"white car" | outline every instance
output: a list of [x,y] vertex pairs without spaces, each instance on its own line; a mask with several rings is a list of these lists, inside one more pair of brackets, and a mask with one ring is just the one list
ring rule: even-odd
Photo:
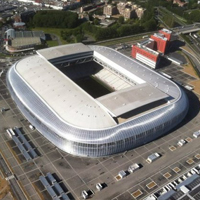
[[181,147],[186,144],[186,141],[183,139],[182,139],[178,141],[177,145],[180,147]]
[[35,127],[34,126],[30,124],[29,127],[31,130],[35,130]]
[[101,183],[97,183],[96,185],[96,189],[100,191],[101,189],[102,191],[103,187]]
[[128,172],[131,173],[132,173],[140,168],[140,167],[137,163],[133,163],[135,164],[130,165],[128,169]]

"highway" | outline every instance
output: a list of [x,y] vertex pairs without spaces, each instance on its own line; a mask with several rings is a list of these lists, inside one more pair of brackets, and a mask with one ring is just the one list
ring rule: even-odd
[[10,186],[13,192],[16,199],[19,200],[26,200],[27,199],[24,194],[20,187],[19,186],[19,185],[16,179],[14,178],[13,178],[9,180]]
[[8,167],[4,159],[0,153],[0,165],[2,172],[4,175],[4,176],[8,177],[12,175],[12,173]]
[[200,62],[197,57],[189,52],[182,48],[181,48],[184,53],[189,56],[193,64],[194,68],[196,68],[200,74]]
[[180,33],[185,34],[193,32],[196,32],[200,30],[200,25],[196,23],[195,24],[191,24],[183,26],[175,27],[177,28],[172,28],[173,31],[179,34],[182,34]]
[[[158,11],[158,14],[160,11],[161,15],[163,13],[164,15],[168,14],[167,15],[173,16],[175,22],[176,22],[181,25],[179,26],[174,28],[170,28],[170,29],[179,34],[181,33],[185,34],[187,33],[196,32],[200,30],[200,25],[199,23],[189,24],[187,25],[184,21],[179,18],[182,18],[172,12],[163,7],[157,7]],[[157,18],[161,23],[165,25],[165,27],[169,28],[167,24],[163,21],[159,14],[157,16]]]

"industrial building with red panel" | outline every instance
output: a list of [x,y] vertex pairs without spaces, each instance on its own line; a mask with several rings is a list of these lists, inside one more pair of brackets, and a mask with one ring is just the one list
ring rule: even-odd
[[163,28],[162,30],[159,30],[159,33],[163,34],[167,39],[169,42],[171,39],[171,37],[172,31],[171,31],[167,29]]
[[158,64],[160,59],[159,59],[161,54],[165,54],[169,42],[170,42],[172,33],[170,30],[166,29],[163,29],[158,32],[160,33],[155,33],[152,35],[146,40],[142,42],[132,46],[132,57],[144,63],[152,68],[156,68],[156,67]]
[[[158,52],[151,49],[141,43],[136,44],[138,45],[132,47],[132,57],[137,59],[138,60],[139,60],[149,66],[153,68],[156,68],[156,66],[158,62],[159,58],[159,54]],[[148,40],[148,43],[150,43],[152,42]]]
[[154,50],[158,50],[157,51],[164,54],[166,49],[168,39],[167,41],[167,39],[163,34],[159,33],[155,33],[154,35],[151,35],[151,40],[152,38],[155,42],[156,40],[156,49]]

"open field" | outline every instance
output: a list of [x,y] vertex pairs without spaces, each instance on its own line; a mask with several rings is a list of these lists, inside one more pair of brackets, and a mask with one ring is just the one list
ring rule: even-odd
[[48,40],[47,42],[46,40],[48,47],[58,46],[58,41],[54,40],[49,41],[51,40]]
[[[118,38],[108,41],[97,42],[98,45],[107,46],[115,45],[121,43],[129,42],[133,40],[137,40],[142,39],[142,36],[131,36],[133,37],[120,38],[116,39]],[[146,35],[145,33],[144,35]]]

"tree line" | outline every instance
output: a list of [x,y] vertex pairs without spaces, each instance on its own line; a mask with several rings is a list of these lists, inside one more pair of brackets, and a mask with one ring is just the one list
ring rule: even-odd
[[109,27],[105,28],[100,27],[95,25],[97,24],[95,19],[94,18],[93,23],[89,22],[85,22],[83,23],[78,27],[72,30],[64,30],[61,32],[61,36],[66,40],[69,42],[71,41],[80,42],[79,40],[84,38],[84,33],[86,33],[92,35],[96,40],[97,41],[109,39],[131,35],[137,34],[139,33],[157,30],[158,26],[158,23],[156,19],[155,21],[154,14],[154,8],[152,8],[145,12],[145,13],[141,20],[136,19],[124,21],[120,16],[119,20],[116,23]]
[[77,27],[80,23],[80,21],[78,18],[78,17],[77,13],[72,12],[68,11],[47,10],[43,11],[38,11],[29,21],[29,26],[34,27],[39,27],[58,28],[73,28]]
[[97,26],[98,20],[93,19],[93,23],[84,21],[79,19],[77,14],[69,11],[60,11],[52,10],[38,11],[34,16],[30,18],[28,23],[30,27],[35,27],[58,28],[62,28],[61,34],[62,38],[69,42],[78,42],[82,41],[84,37],[84,33],[87,33],[93,36],[97,41],[102,40],[125,36],[131,35],[147,31],[152,31],[157,29],[158,22],[154,19],[154,8],[152,7],[146,10],[144,15],[141,20],[135,19],[125,21],[121,17],[115,24],[110,27],[104,28]]
[[194,10],[190,12],[185,12],[184,14],[185,19],[186,18],[189,23],[198,22],[200,22],[200,10]]

